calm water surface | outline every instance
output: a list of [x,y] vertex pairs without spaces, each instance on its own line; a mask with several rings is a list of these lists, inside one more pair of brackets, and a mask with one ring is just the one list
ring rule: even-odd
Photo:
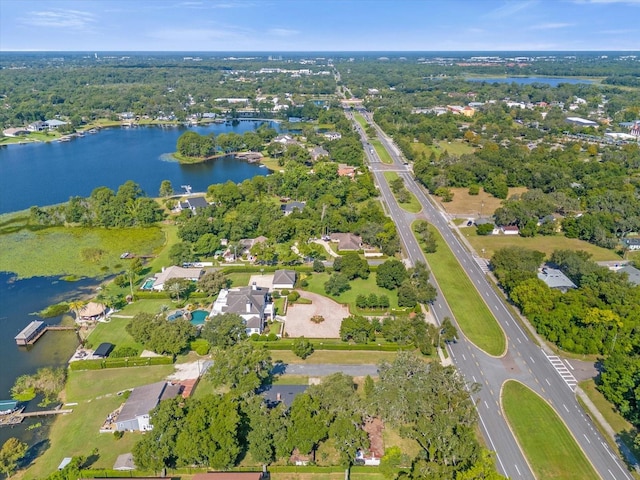
[[[11,274],[0,272],[0,399],[10,399],[10,390],[19,375],[35,373],[37,369],[46,366],[65,366],[78,344],[75,332],[65,331],[46,332],[32,347],[17,347],[13,337],[32,321],[40,319],[34,313],[52,304],[81,297],[90,294],[94,294],[98,282],[93,279],[86,279],[76,282],[59,281],[55,278],[47,277],[37,277],[29,279],[18,280]],[[38,422],[45,424],[49,422],[40,418],[26,421],[14,428],[0,427],[0,445],[9,437],[15,436],[32,444],[45,434],[43,429],[27,430],[28,426]],[[60,322],[61,316],[45,320],[49,324],[56,324]],[[36,408],[36,400],[28,406],[29,410]]]
[[575,84],[590,84],[594,82],[588,79],[574,78],[550,77],[469,77],[464,80],[476,82],[497,83],[515,83],[521,85],[527,85],[536,83],[540,83],[555,87],[562,83]]
[[[171,180],[174,190],[182,192],[181,185],[191,185],[194,192],[205,191],[209,185],[228,181],[239,182],[257,175],[266,175],[268,170],[257,165],[227,157],[192,165],[182,165],[167,158],[176,148],[177,139],[186,130],[182,128],[138,127],[134,128],[110,128],[66,142],[58,142],[17,145],[10,145],[0,148],[0,213],[22,210],[35,205],[43,206],[67,201],[70,196],[88,196],[97,186],[106,186],[114,190],[129,179],[139,184],[148,195],[157,196],[162,180]],[[236,132],[240,134],[254,129],[263,122],[242,121],[237,125],[214,124],[210,126],[189,128],[201,134]],[[272,123],[273,128],[278,129],[278,124]]]

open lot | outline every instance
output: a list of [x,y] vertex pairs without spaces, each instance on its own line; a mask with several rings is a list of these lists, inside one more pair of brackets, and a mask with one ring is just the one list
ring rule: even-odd
[[[289,336],[294,338],[302,336],[309,338],[338,338],[342,319],[349,316],[349,311],[348,307],[341,305],[330,299],[321,295],[312,292],[300,291],[301,297],[311,300],[312,304],[291,304],[288,306],[285,325],[285,331]],[[313,315],[320,315],[324,317],[324,321],[317,324],[309,320]]]
[[[471,218],[475,218],[479,216],[488,217],[492,215],[497,208],[501,207],[503,200],[486,193],[481,187],[478,195],[469,195],[468,188],[449,188],[453,193],[453,198],[451,202],[444,202],[438,201],[441,207],[448,213],[454,215],[467,215]],[[522,187],[516,188],[509,188],[508,197],[526,192],[528,188]]]

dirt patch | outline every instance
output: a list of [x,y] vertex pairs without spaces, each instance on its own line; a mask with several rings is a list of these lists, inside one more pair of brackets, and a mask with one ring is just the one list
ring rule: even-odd
[[[289,304],[286,317],[285,326],[285,331],[289,336],[294,338],[302,336],[309,338],[339,338],[339,331],[342,320],[350,315],[348,308],[326,297],[314,293],[303,291],[299,291],[302,298],[307,298],[313,302],[307,305],[299,304]],[[318,315],[324,317],[324,321],[320,323],[315,323],[310,321],[311,317]]]
[[378,418],[371,418],[366,421],[363,428],[368,435],[370,443],[369,453],[377,458],[381,458],[384,454],[383,430],[384,426],[382,420]]
[[[494,197],[487,193],[481,188],[479,194],[474,196],[468,194],[468,188],[451,188],[450,190],[454,193],[453,200],[445,203],[438,200],[439,205],[449,214],[462,216],[465,215],[470,218],[474,218],[480,216],[487,217],[493,215],[496,209],[500,207],[502,200]],[[528,190],[524,187],[518,187],[516,188],[509,188],[508,198],[515,194],[520,194]]]

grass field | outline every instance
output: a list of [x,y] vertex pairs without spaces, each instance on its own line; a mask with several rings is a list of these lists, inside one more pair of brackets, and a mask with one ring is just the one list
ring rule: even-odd
[[[458,215],[466,215],[470,218],[474,218],[480,216],[487,217],[492,216],[497,208],[501,207],[503,200],[486,193],[481,187],[478,195],[469,195],[468,188],[449,188],[453,194],[453,198],[451,202],[441,202],[439,199],[438,202],[447,213]],[[508,197],[525,192],[527,189],[523,187],[509,189]]]
[[[361,294],[368,295],[372,293],[379,295],[385,295],[389,298],[390,308],[397,308],[398,304],[397,294],[397,290],[387,290],[376,285],[376,272],[371,272],[368,279],[365,280],[357,278],[350,282],[351,289],[337,296],[326,295],[324,291],[324,284],[329,278],[329,273],[324,273],[314,274],[310,277],[307,277],[308,285],[307,290],[331,298],[337,302],[343,304],[348,304],[351,313],[358,314],[372,314],[371,310],[362,311],[356,307],[355,303],[357,295]],[[380,316],[386,312],[380,311]]]
[[425,254],[430,267],[460,327],[469,340],[477,346],[492,355],[501,355],[506,347],[506,339],[502,330],[464,271],[436,229],[430,227],[432,234],[436,236],[437,249],[435,253]]
[[[421,211],[422,207],[418,200],[413,193],[407,191],[408,195],[409,201],[405,203],[400,202],[394,192],[394,196],[398,202],[399,206],[405,210],[411,213],[417,213]],[[400,177],[396,172],[384,172],[384,176],[388,183]]]
[[45,478],[55,471],[62,458],[81,455],[89,457],[94,448],[98,450],[98,458],[92,468],[111,468],[119,454],[130,452],[140,435],[126,432],[122,439],[116,440],[112,434],[100,434],[99,429],[107,415],[117,408],[123,401],[122,397],[115,394],[121,390],[159,381],[173,371],[173,366],[169,365],[158,366],[123,369],[112,369],[93,371],[69,372],[66,391],[66,402],[77,402],[70,414],[58,416],[54,422],[49,435],[50,445],[21,477],[25,479]]
[[460,229],[461,234],[465,236],[476,252],[485,258],[491,258],[496,250],[503,248],[512,246],[541,251],[548,257],[556,250],[564,249],[575,250],[582,250],[592,254],[592,261],[613,261],[622,259],[615,252],[602,248],[581,240],[567,238],[561,235],[547,236],[539,236],[526,238],[515,235],[499,235],[477,236],[475,228],[465,227]]
[[386,164],[392,164],[393,160],[388,152],[377,138],[373,139],[370,139],[369,143],[375,148],[377,154],[382,162]]
[[[112,343],[116,348],[121,347],[130,347],[135,348],[140,354],[144,347],[135,341],[126,330],[126,326],[131,320],[127,318],[111,318],[110,323],[99,323],[89,336],[88,339],[93,348],[105,342]],[[135,303],[144,304],[143,300]]]
[[439,157],[446,151],[450,154],[459,156],[472,153],[476,150],[472,146],[460,140],[450,142],[444,141],[437,142],[434,146],[430,146],[417,142],[412,144],[412,148],[415,153],[418,154],[424,153],[428,158],[434,151],[437,157]]
[[111,229],[76,227],[71,228],[53,227],[37,231],[31,231],[25,228],[12,233],[0,235],[0,271],[14,271],[19,277],[73,275],[81,277],[100,277],[122,271],[126,266],[120,255],[124,252],[133,252],[139,254],[149,254],[162,245],[164,237],[161,229],[157,227],[118,229]]
[[572,436],[555,411],[540,397],[527,387],[517,381],[509,381],[504,384],[502,392],[502,403],[505,415],[536,477],[540,479],[579,480],[597,480],[599,477]]

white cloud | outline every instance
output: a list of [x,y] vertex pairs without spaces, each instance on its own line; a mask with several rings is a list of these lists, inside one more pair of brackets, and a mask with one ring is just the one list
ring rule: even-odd
[[543,30],[558,29],[565,28],[573,26],[573,24],[569,23],[543,23],[541,24],[533,25],[528,28],[531,30]]
[[538,2],[535,0],[530,0],[526,1],[505,1],[504,5],[486,13],[483,17],[496,19],[499,18],[505,18],[510,17],[517,14],[526,9],[533,6]]
[[25,25],[40,27],[61,28],[79,30],[84,30],[90,27],[96,22],[96,18],[92,13],[75,10],[70,10],[57,9],[53,10],[28,12],[27,16],[20,19],[20,22]]
[[277,28],[273,28],[268,30],[268,33],[271,35],[281,37],[288,37],[297,35],[301,32],[300,31],[291,29]]

